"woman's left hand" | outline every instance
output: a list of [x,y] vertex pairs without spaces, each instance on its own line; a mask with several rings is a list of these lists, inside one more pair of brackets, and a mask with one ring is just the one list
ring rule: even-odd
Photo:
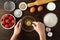
[[22,25],[21,24],[22,20],[19,20],[15,27],[14,28],[14,35],[19,35],[20,34]]

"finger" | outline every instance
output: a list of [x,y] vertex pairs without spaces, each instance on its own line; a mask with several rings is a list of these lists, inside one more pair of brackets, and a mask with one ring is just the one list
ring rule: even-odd
[[32,25],[34,29],[36,27],[33,23]]
[[19,24],[22,20],[21,18],[16,25],[17,26],[19,26]]
[[20,29],[22,24],[20,22],[19,27]]
[[22,19],[20,19],[19,21],[19,25],[20,27],[22,23]]
[[37,26],[38,24],[38,22],[33,22],[31,23]]
[[22,22],[22,19],[20,19],[19,22]]

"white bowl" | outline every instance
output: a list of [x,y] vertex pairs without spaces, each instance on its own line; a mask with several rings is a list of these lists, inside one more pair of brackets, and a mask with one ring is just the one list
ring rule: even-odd
[[53,33],[52,32],[48,32],[47,35],[48,37],[52,37],[53,35]]
[[[27,4],[25,2],[21,2],[19,5],[19,9],[23,11],[25,11],[27,8]],[[26,7],[23,9],[20,7],[23,3]]]
[[[15,26],[16,22],[16,21],[15,17],[11,14],[8,15],[10,15],[14,18],[15,22],[13,26],[9,28],[4,27],[2,24],[1,22],[2,29],[3,28],[8,30],[11,29]],[[2,18],[4,16],[3,14]]]
[[47,5],[47,9],[50,11],[54,11],[56,8],[56,4],[52,2],[49,2]]
[[14,16],[18,18],[20,18],[22,15],[22,11],[20,9],[16,9],[14,12]]
[[47,27],[46,28],[46,32],[50,32],[51,30],[51,28]]

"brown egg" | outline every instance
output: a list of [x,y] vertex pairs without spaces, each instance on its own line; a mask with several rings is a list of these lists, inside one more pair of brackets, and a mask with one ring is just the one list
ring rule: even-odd
[[31,13],[34,13],[35,11],[35,7],[31,7],[30,10]]
[[41,7],[40,5],[37,10],[39,11],[37,12],[41,12],[43,9],[42,5]]

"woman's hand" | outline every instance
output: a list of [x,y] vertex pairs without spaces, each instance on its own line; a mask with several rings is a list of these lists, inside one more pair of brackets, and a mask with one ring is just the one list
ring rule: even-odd
[[45,30],[45,25],[43,23],[39,22],[33,22],[33,24],[32,25],[37,33],[40,34],[40,32],[46,31]]
[[19,35],[20,34],[22,25],[21,24],[22,20],[19,20],[15,27],[14,28],[14,35]]
[[21,31],[21,26],[22,28],[21,21],[23,20],[19,20],[15,27],[14,28],[14,32],[10,40],[17,40],[17,38]]
[[33,22],[32,26],[34,27],[35,31],[39,34],[40,40],[46,40],[45,28],[45,25],[43,23],[39,22]]

